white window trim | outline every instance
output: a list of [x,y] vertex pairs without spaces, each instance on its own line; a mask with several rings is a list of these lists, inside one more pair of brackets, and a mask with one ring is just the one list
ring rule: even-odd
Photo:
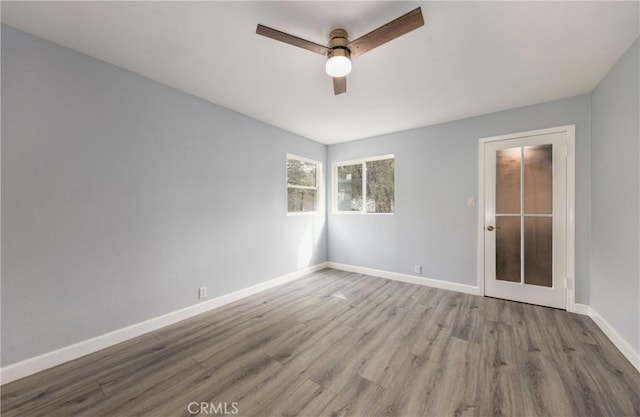
[[394,159],[394,197],[395,195],[395,154],[388,154],[377,156],[357,159],[344,161],[337,161],[332,164],[332,213],[342,215],[361,215],[384,216],[391,216],[395,215],[395,209],[393,213],[384,213],[366,212],[366,204],[363,203],[363,210],[359,211],[339,211],[337,205],[338,179],[337,171],[338,167],[351,165],[362,164],[363,166],[363,181],[362,190],[363,200],[366,196],[366,162],[390,159]]
[[320,206],[322,202],[323,195],[322,190],[323,185],[322,182],[322,163],[319,161],[293,154],[287,153],[286,156],[286,160],[292,159],[308,163],[316,164],[316,187],[304,186],[290,185],[288,181],[288,170],[286,162],[285,165],[286,187],[287,192],[289,188],[308,189],[316,190],[316,209],[312,211],[288,212],[288,191],[285,195],[287,216],[304,216],[317,215],[321,210]]

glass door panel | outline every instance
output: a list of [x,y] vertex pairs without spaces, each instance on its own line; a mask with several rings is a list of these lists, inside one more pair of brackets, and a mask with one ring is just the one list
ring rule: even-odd
[[535,146],[528,146],[524,147],[524,176],[523,181],[524,187],[524,208],[525,214],[546,214],[551,215],[552,211],[552,199],[553,195],[552,190],[553,179],[552,164],[552,144]]
[[521,201],[520,195],[521,181],[521,147],[499,150],[498,149],[496,157],[496,213],[500,214],[515,213],[521,213],[520,205]]
[[552,252],[553,168],[552,153],[553,149],[551,143],[542,145],[513,147],[496,151],[496,228],[496,280],[551,287],[553,282]]
[[521,220],[520,216],[501,216],[496,218],[496,279],[502,281],[521,282]]
[[525,284],[552,287],[553,264],[552,266],[552,217],[524,217],[524,280]]

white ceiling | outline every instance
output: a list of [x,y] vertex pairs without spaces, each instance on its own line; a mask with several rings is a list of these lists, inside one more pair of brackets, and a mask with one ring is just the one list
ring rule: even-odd
[[[1,2],[3,23],[108,62],[254,118],[323,143],[335,143],[513,108],[590,92],[640,34],[640,2],[582,2],[208,2]],[[352,40],[420,5],[427,25],[355,59],[346,94],[334,96],[331,80],[324,72],[324,57],[254,34],[257,22],[324,45],[331,29],[344,26]]]

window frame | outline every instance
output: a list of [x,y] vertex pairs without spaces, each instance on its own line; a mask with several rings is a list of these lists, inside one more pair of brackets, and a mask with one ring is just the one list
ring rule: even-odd
[[[322,162],[308,158],[293,154],[287,153],[285,163],[286,193],[285,192],[286,206],[286,210],[287,216],[296,216],[317,215],[321,210],[320,206],[322,193],[322,184],[321,182],[322,178],[321,174],[322,170]],[[316,165],[316,187],[308,186],[303,186],[290,184],[289,181],[288,160],[291,159]],[[311,211],[298,211],[290,212],[288,206],[288,191],[290,188],[299,189],[316,190],[316,199],[315,210]]]
[[[393,212],[388,213],[372,212],[366,211],[367,191],[367,171],[366,166],[367,162],[392,159],[394,160],[394,203],[395,201],[395,154],[388,154],[351,160],[332,162],[332,213],[342,215],[374,215],[391,216],[395,215],[395,206]],[[342,211],[338,209],[338,169],[339,167],[362,164],[362,187],[363,209],[358,211]]]

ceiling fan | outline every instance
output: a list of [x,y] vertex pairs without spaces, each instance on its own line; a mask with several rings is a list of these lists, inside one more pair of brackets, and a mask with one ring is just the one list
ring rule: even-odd
[[334,95],[346,93],[346,76],[352,71],[351,59],[361,55],[381,45],[424,25],[424,21],[420,7],[417,8],[353,41],[349,41],[347,30],[340,28],[334,29],[330,35],[329,45],[325,46],[258,24],[256,30],[257,34],[299,47],[328,57],[325,67],[326,71],[333,79]]

